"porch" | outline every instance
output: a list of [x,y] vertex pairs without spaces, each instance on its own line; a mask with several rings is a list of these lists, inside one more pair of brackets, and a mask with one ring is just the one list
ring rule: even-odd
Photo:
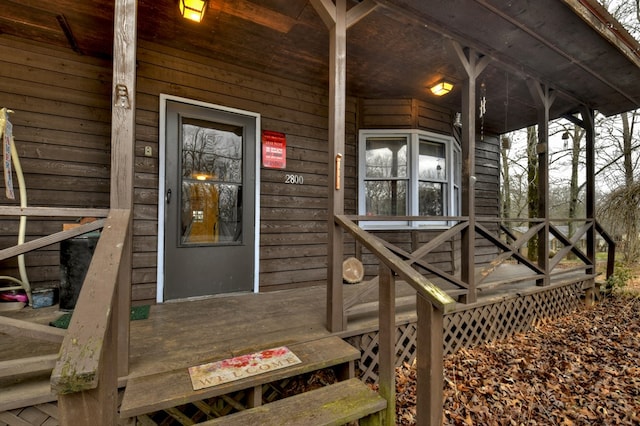
[[[178,390],[188,367],[283,345],[294,348],[327,338],[332,335],[326,328],[326,288],[318,287],[254,294],[243,294],[153,305],[148,319],[131,322],[130,375],[120,379],[120,387],[158,378]],[[594,277],[575,271],[558,275],[545,287],[536,286],[535,280],[517,280],[527,275],[526,266],[505,264],[496,269],[489,281],[513,283],[479,292],[476,304],[457,303],[454,310],[444,316],[443,348],[445,354],[487,340],[505,337],[513,333],[526,330],[539,322],[568,314],[582,305],[583,288],[591,285]],[[366,381],[376,381],[378,377],[378,292],[366,290],[371,283],[344,285],[347,320],[347,330],[333,334],[344,339],[359,350],[360,358],[356,360],[357,376]],[[57,400],[50,387],[51,365],[39,372],[26,375],[18,380],[7,368],[2,369],[2,395],[0,403],[0,424],[15,424],[8,420],[24,411],[23,407],[33,405],[55,413],[47,403]],[[406,283],[398,281],[396,291],[396,314],[394,334],[396,365],[414,360],[416,352],[417,317],[415,306],[415,291]],[[143,407],[128,407],[128,411],[138,413],[147,421],[154,417],[180,418],[189,425],[183,416],[191,417],[193,421],[207,419],[207,414],[201,403],[193,404],[193,397],[170,389],[156,391],[151,399],[155,405],[154,411]],[[4,365],[18,358],[29,360],[38,357],[56,359],[59,343],[3,335],[0,341],[0,359]],[[248,391],[237,391],[217,396],[205,399],[214,413],[230,413],[252,405]],[[56,307],[7,313],[5,317],[46,325],[61,314]],[[265,387],[264,399],[279,399],[277,394],[289,382],[288,378]],[[164,398],[190,402],[169,404],[160,409],[157,401]]]
[[[96,105],[105,117],[86,130],[100,142],[110,139],[111,156],[103,170],[87,172],[110,181],[99,187],[107,197],[76,199],[77,181],[67,184],[68,199],[81,205],[110,207],[91,216],[105,218],[104,227],[68,332],[0,316],[3,333],[13,336],[1,353],[13,355],[0,364],[4,379],[2,398],[9,398],[15,377],[22,377],[27,387],[15,390],[22,405],[45,404],[58,396],[61,424],[116,424],[119,386],[158,377],[165,382],[148,382],[150,403],[129,408],[130,416],[181,406],[185,401],[204,409],[191,389],[182,393],[185,367],[282,344],[294,347],[347,337],[358,348],[363,379],[379,379],[380,395],[363,417],[383,410],[384,424],[394,424],[394,363],[418,355],[418,419],[423,424],[438,424],[442,408],[442,354],[460,347],[525,329],[541,319],[567,313],[592,297],[595,277],[595,222],[594,110],[612,114],[637,107],[637,45],[604,24],[606,16],[588,2],[520,2],[506,12],[482,0],[435,6],[436,2],[345,1],[243,2],[244,8],[218,7],[222,28],[184,29],[173,4],[140,1],[141,21],[136,0],[118,0],[72,12],[65,2],[53,2],[53,10],[38,9],[37,19],[54,18],[53,39],[21,27],[25,15],[15,1],[6,50],[15,53],[16,36],[32,35],[38,60],[21,56],[8,84],[19,108],[36,113],[17,124],[37,136],[50,125],[64,141],[92,116]],[[193,301],[152,307],[149,320],[129,323],[129,311],[136,289],[151,289],[145,300],[157,297],[154,278],[165,271],[156,262],[165,218],[159,213],[171,199],[163,188],[163,153],[156,154],[162,128],[158,98],[166,93],[259,113],[265,128],[290,135],[288,173],[307,173],[307,187],[283,185],[282,172],[263,167],[258,184],[265,203],[259,205],[260,256],[274,256],[258,279],[279,285],[324,284],[296,290]],[[373,238],[355,224],[366,217],[347,217],[364,194],[357,190],[357,131],[386,124],[388,120],[365,121],[356,105],[370,98],[406,99],[411,112],[399,127],[428,129],[460,141],[459,209],[444,210],[461,217],[437,217],[452,226],[429,242],[417,238],[410,248]],[[538,122],[539,214],[524,237],[500,236],[498,200],[499,133]],[[586,219],[576,235],[561,235],[549,221],[548,121],[562,116],[586,130]],[[377,279],[369,285],[343,286],[341,266],[344,258],[365,249]],[[212,398],[222,397],[221,411],[243,410],[263,404],[267,383],[247,382],[240,398],[213,390],[203,392]],[[317,247],[313,281],[293,282],[290,276],[310,276],[307,256],[298,256],[292,270],[282,271],[299,235]],[[444,269],[426,259],[442,242],[456,245],[458,271]],[[451,76],[458,86],[451,97],[436,100],[423,93],[426,82]],[[64,52],[67,40],[79,50],[75,40],[95,40],[96,63]],[[73,236],[67,233],[2,251],[5,259]],[[57,75],[59,52],[83,83],[80,90]],[[520,248],[535,235],[539,240],[538,263],[520,256]],[[66,212],[6,208],[6,216],[43,215],[56,218]],[[561,259],[573,252],[582,263],[574,270],[553,274]],[[61,205],[55,181],[45,188],[44,205]],[[342,366],[341,378],[352,376],[352,354],[330,363]],[[552,233],[565,246],[551,259],[546,242]],[[489,273],[509,270],[508,257],[522,263],[510,278]],[[49,69],[30,80],[21,80],[38,61]],[[560,44],[577,36],[585,48],[559,49]],[[491,252],[480,253],[475,242],[486,239]],[[57,121],[59,103],[74,106]],[[575,246],[582,234],[588,240],[586,253]],[[40,95],[42,75],[54,89]],[[398,109],[390,101],[387,113],[395,123]],[[491,113],[476,115],[477,106],[489,103]],[[307,371],[328,365],[329,353]],[[5,411],[16,406],[7,404],[0,409],[14,424],[21,424]],[[425,97],[436,109],[420,112]],[[81,156],[88,137],[77,136]],[[346,59],[348,27],[351,52],[348,69]],[[162,404],[157,392],[173,392]],[[487,227],[480,215],[496,217]],[[33,148],[50,144],[49,134]],[[53,53],[38,41],[58,46]],[[461,129],[452,119],[460,111]],[[74,33],[62,12],[68,10]],[[545,26],[547,15],[560,18]],[[66,211],[73,218],[87,215]]]

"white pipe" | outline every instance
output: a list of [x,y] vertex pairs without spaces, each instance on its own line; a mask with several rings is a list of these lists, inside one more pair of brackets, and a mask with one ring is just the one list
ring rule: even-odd
[[[24,177],[21,165],[13,137],[12,137],[10,142],[11,150],[11,155],[18,181],[20,198],[20,208],[27,208],[27,195]],[[18,255],[18,264],[21,281],[29,300],[30,306],[33,306],[30,284],[28,278],[24,258],[24,254]],[[18,245],[22,245],[25,241],[27,216],[21,216],[20,220],[18,238]]]

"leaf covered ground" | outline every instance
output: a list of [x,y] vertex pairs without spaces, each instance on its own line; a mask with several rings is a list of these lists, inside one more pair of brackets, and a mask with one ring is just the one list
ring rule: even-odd
[[[594,306],[512,338],[462,350],[445,358],[445,379],[443,424],[456,425],[640,425],[640,298],[619,295],[608,298]],[[409,364],[397,369],[397,424],[415,425],[415,371]]]

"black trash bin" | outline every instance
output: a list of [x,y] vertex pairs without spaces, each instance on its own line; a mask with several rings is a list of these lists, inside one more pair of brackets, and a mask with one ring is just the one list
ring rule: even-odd
[[60,242],[60,274],[59,306],[61,310],[74,310],[78,297],[100,235],[99,231],[94,231]]

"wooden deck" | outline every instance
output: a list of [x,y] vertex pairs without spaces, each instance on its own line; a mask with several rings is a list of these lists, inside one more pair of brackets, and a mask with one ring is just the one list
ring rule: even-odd
[[[326,289],[322,286],[257,294],[240,294],[161,304],[151,306],[149,318],[131,322],[131,343],[129,379],[182,369],[192,366],[273,347],[311,341],[331,336],[326,327]],[[368,284],[344,285],[344,300],[357,300],[376,309],[362,310],[349,317],[347,330],[338,335],[341,337],[355,336],[377,330],[377,290],[370,291],[364,298],[356,296]],[[60,344],[0,334],[0,361],[56,354]],[[540,290],[532,280],[522,280],[515,283],[479,292],[478,304],[492,303]],[[416,321],[414,290],[400,281],[397,287],[397,322],[404,324]],[[23,319],[46,325],[61,314],[56,307],[2,313],[9,317]],[[30,376],[25,380],[33,382],[34,395],[39,394],[32,404],[56,399],[42,394],[48,383],[47,372]],[[497,282],[522,277],[524,272],[518,265],[502,265],[491,279]],[[579,271],[572,271],[554,278],[552,286],[566,281],[579,282],[592,278]],[[13,377],[5,377],[0,380],[0,389],[9,389],[17,386]],[[8,407],[0,404],[0,412]]]
[[[238,294],[194,300],[152,305],[148,319],[131,322],[131,350],[130,377],[134,377],[191,366],[203,362],[230,357],[264,348],[317,339],[330,335],[326,328],[326,296],[324,287],[317,286],[308,288],[265,293]],[[51,354],[57,352],[59,344],[7,336],[0,333],[0,361],[21,357]],[[535,282],[526,280],[479,292],[479,303],[485,303],[539,288],[535,287]],[[39,309],[25,309],[15,312],[2,312],[5,316],[47,324],[62,314],[55,307]],[[377,314],[367,312],[350,317],[348,329],[340,334],[344,338],[377,328]],[[491,280],[502,282],[507,279],[516,279],[523,274],[523,269],[517,265],[502,265]],[[397,309],[398,321],[406,321],[416,315],[410,303]],[[554,278],[553,284],[563,280],[578,281],[589,277],[582,273],[572,271]],[[344,299],[356,298],[365,284],[344,285]],[[400,282],[397,287],[397,299],[406,298],[415,292]],[[363,303],[375,303],[378,294],[376,289],[358,300]]]

